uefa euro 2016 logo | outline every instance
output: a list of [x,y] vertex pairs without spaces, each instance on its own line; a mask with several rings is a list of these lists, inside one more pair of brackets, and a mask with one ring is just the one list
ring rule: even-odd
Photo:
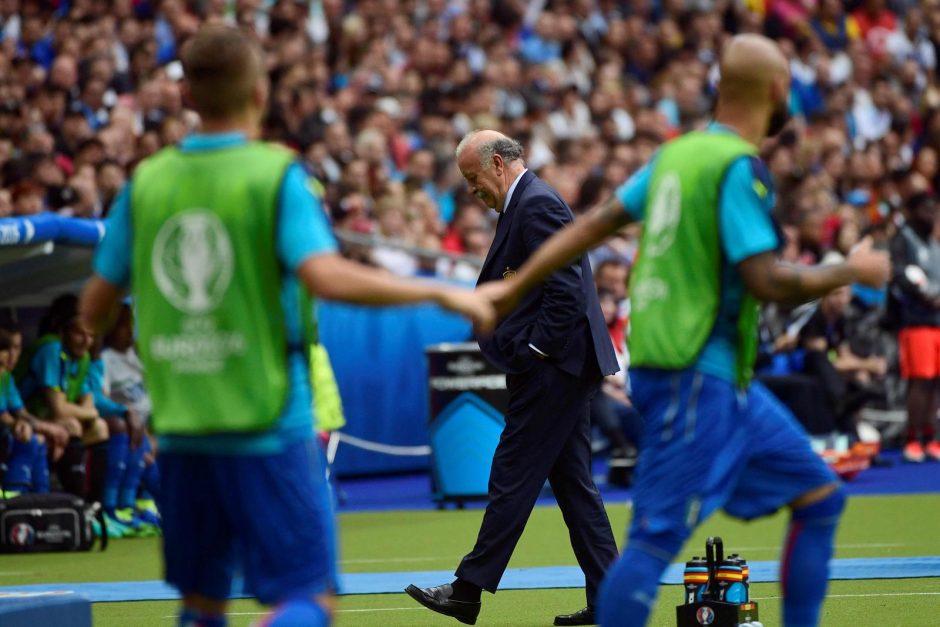
[[715,613],[712,608],[706,606],[702,606],[697,610],[696,615],[697,622],[701,625],[711,625],[714,621],[715,617]]
[[207,313],[219,306],[231,281],[234,262],[231,240],[223,223],[213,212],[202,209],[197,209],[176,215],[162,226],[156,237],[152,251],[151,264],[156,283],[160,291],[174,307],[185,313],[197,315]]
[[674,172],[667,172],[659,182],[653,198],[643,242],[642,254],[648,257],[657,257],[665,253],[675,241],[681,216],[682,188],[679,176]]
[[11,544],[18,546],[25,546],[32,545],[35,540],[35,531],[31,525],[24,523],[18,523],[11,528],[9,537]]

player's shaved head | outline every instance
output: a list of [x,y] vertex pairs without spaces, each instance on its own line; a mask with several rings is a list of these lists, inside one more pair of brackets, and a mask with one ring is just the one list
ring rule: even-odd
[[728,98],[765,99],[771,96],[771,86],[775,81],[784,84],[789,81],[789,72],[787,60],[776,43],[763,36],[751,34],[742,34],[732,38],[723,51],[720,62],[719,98]]
[[261,51],[256,43],[238,29],[221,25],[209,25],[203,27],[184,47],[182,61],[190,98],[198,112],[205,118],[218,120],[242,113],[253,104],[256,90],[265,77]]
[[789,66],[786,58],[776,43],[762,35],[744,34],[733,37],[725,46],[720,61],[720,77],[715,120],[734,129],[749,142],[758,145],[765,137],[779,134],[785,127],[789,118]]

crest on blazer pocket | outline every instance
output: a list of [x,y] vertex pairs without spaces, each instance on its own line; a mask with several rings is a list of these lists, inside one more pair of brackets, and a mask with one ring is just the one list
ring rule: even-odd
[[505,281],[506,280],[511,279],[515,277],[517,273],[516,271],[511,269],[507,266],[502,275]]

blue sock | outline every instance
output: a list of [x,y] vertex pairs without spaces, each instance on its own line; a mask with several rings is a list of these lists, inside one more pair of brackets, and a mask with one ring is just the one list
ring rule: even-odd
[[36,444],[35,453],[33,458],[32,475],[32,491],[35,493],[47,493],[50,491],[49,480],[48,446],[45,442],[40,442],[34,437]]
[[7,471],[4,481],[4,489],[21,492],[28,492],[32,486],[32,472],[36,446],[38,443],[34,437],[29,442],[21,442],[12,438],[9,455],[7,462]]
[[627,548],[605,577],[599,591],[597,613],[599,624],[605,627],[617,627],[627,625],[639,627],[645,625],[655,602],[659,581],[666,568],[681,548],[684,540],[671,534],[653,535],[640,534],[630,538]]
[[125,471],[129,442],[129,437],[127,433],[115,433],[110,436],[107,445],[107,462],[102,500],[102,505],[105,511],[112,513],[117,506],[118,492]]
[[264,627],[326,627],[331,623],[325,609],[311,599],[297,599],[288,601],[280,605],[261,622]]
[[146,498],[159,499],[160,485],[158,466],[155,462],[145,466],[141,480],[141,484],[147,495],[142,495]]
[[126,466],[120,487],[118,502],[118,508],[134,507],[139,486],[146,466],[144,457],[150,450],[149,438],[144,437],[142,443],[138,448],[129,448],[126,460]]
[[225,627],[227,623],[226,615],[213,615],[205,614],[189,608],[183,608],[179,617],[178,627]]
[[820,501],[793,511],[781,565],[781,580],[784,598],[783,609],[783,626],[788,627],[815,627],[819,621],[820,610],[825,597],[828,584],[828,565],[833,553],[833,542],[840,515],[844,507],[846,496],[843,487],[839,489]]

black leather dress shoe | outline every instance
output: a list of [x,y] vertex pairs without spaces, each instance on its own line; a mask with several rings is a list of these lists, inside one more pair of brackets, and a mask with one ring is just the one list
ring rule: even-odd
[[[455,618],[462,623],[471,625],[475,624],[481,608],[481,602],[457,601],[450,598],[453,594],[453,588],[449,583],[437,587],[427,588],[419,588],[410,584],[405,591],[414,599],[430,610]],[[564,623],[568,624],[587,624],[585,623]]]
[[592,625],[596,625],[594,610],[590,607],[586,607],[572,614],[562,615],[555,616],[554,623],[555,626],[571,626]]

